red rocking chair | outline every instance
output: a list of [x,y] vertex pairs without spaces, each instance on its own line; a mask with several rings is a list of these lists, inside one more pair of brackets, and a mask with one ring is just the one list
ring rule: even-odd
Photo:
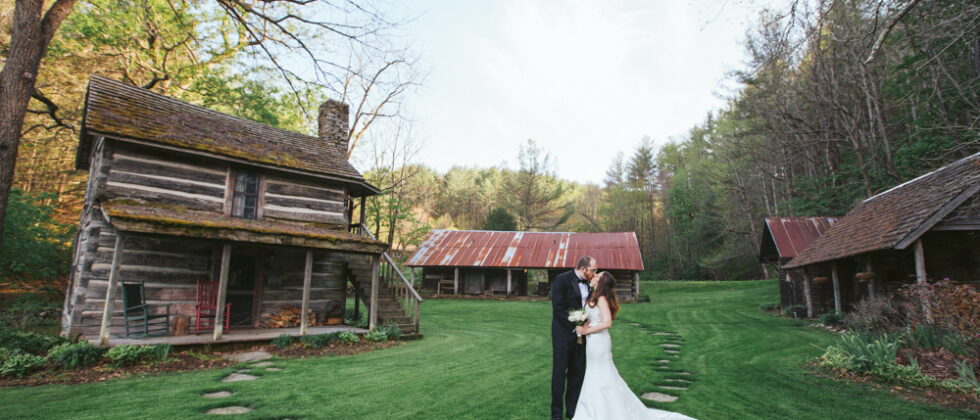
[[[197,280],[196,303],[196,311],[195,334],[197,334],[201,331],[209,331],[213,330],[216,324],[218,294],[218,282]],[[224,315],[224,329],[229,330],[230,302],[225,307]]]

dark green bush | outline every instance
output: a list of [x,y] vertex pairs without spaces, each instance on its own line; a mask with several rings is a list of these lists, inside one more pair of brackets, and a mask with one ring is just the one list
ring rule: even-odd
[[839,346],[851,359],[854,369],[860,372],[870,372],[874,369],[896,364],[895,359],[899,345],[898,338],[888,335],[843,334],[840,339]]
[[376,328],[364,336],[364,340],[372,342],[388,342],[388,337],[385,331],[382,330],[381,327],[376,327]]
[[359,317],[355,317],[354,309],[351,307],[347,307],[345,310],[345,319],[344,323],[348,325],[354,326],[360,328],[366,328],[368,324],[367,315],[366,311],[362,310],[360,312]]
[[905,339],[907,346],[933,350],[939,348],[943,348],[953,353],[963,355],[969,355],[969,350],[970,346],[968,338],[963,336],[956,331],[948,331],[938,327],[927,324],[921,323],[906,329]]
[[0,377],[9,377],[11,376],[22,377],[27,374],[43,367],[47,361],[47,357],[29,354],[17,349],[11,349],[0,347]]
[[638,296],[637,302],[640,303],[647,303],[651,302],[651,297],[648,295],[642,294]]
[[773,312],[777,311],[781,308],[780,307],[778,303],[771,303],[769,304],[765,304],[760,306],[760,310],[764,312]]
[[338,340],[339,331],[334,333],[323,334],[315,335],[307,335],[300,338],[300,341],[304,344],[308,346],[317,348],[326,346],[333,342]]
[[155,345],[140,346],[132,345],[123,345],[110,348],[105,354],[105,358],[109,360],[116,367],[132,365],[144,361],[162,361],[166,359],[172,349],[171,344],[157,344]]
[[843,323],[844,318],[844,314],[835,312],[829,312],[821,315],[819,319],[821,323],[829,325],[834,325]]
[[74,225],[61,225],[52,218],[54,208],[41,202],[50,197],[40,196],[35,197],[17,188],[13,188],[10,193],[4,226],[2,246],[0,250],[0,283],[18,278],[47,279],[54,279],[67,273],[70,266],[71,252],[71,240],[73,236]]
[[60,344],[68,342],[66,338],[37,333],[20,331],[10,328],[0,328],[0,347],[19,350],[31,354],[41,356],[45,355],[52,348]]
[[276,337],[272,340],[272,344],[278,348],[283,349],[290,346],[293,342],[293,338],[290,334],[283,333]]
[[90,366],[98,362],[105,350],[95,346],[87,341],[82,341],[77,343],[64,343],[55,347],[48,353],[48,357],[52,360],[58,363],[67,369],[72,369],[80,367]]

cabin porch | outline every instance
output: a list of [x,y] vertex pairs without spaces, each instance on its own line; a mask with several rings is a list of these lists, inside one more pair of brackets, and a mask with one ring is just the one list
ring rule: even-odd
[[[269,341],[282,334],[287,334],[293,337],[299,337],[303,335],[316,335],[345,331],[361,334],[367,333],[369,330],[341,324],[337,325],[308,327],[304,334],[299,327],[289,328],[252,328],[232,329],[224,332],[219,343],[236,343],[262,341]],[[179,336],[167,336],[136,338],[127,338],[110,336],[106,346],[131,345],[148,345],[166,343],[176,346],[188,346],[209,344],[214,343],[211,332],[194,334]],[[100,338],[97,336],[88,336],[89,341],[95,342]]]

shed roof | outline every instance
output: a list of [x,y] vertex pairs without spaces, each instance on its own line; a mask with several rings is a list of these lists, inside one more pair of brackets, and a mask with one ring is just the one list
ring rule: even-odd
[[818,238],[784,267],[794,268],[885,249],[904,249],[960,205],[980,191],[980,152],[895,187],[865,200],[856,206],[827,232]]
[[376,191],[346,159],[346,153],[337,142],[326,141],[320,138],[284,130],[191,104],[135,86],[97,75],[91,75],[86,96],[82,133],[76,159],[76,168],[87,169],[92,143],[92,136],[106,136],[124,140],[136,140],[200,152],[211,155],[304,172],[314,176],[327,176],[362,185],[367,189]]
[[597,233],[548,232],[483,231],[463,230],[444,230],[436,229],[431,232],[405,265],[412,266],[526,268],[573,268],[581,256],[590,255],[596,258],[599,269],[643,271],[643,264],[635,232]]
[[817,238],[827,231],[838,221],[838,217],[771,217],[765,219],[765,226],[760,247],[760,258],[767,252],[770,244],[774,246],[779,258],[794,258]]

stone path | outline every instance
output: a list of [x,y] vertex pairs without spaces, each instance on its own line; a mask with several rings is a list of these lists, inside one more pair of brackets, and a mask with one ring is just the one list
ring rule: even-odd
[[628,324],[636,326],[663,340],[658,346],[663,355],[652,360],[652,366],[655,371],[665,373],[660,381],[652,384],[657,387],[658,391],[662,390],[665,392],[646,392],[640,396],[644,399],[664,403],[670,403],[679,399],[678,393],[686,390],[694,381],[690,372],[679,370],[670,365],[676,362],[681,358],[684,340],[678,334],[661,329],[656,326],[633,322]]
[[[239,369],[225,377],[220,382],[227,383],[258,380],[260,376],[252,375],[253,371],[257,369],[262,369],[267,372],[279,372],[284,369],[273,366],[275,362],[268,360],[273,358],[272,354],[262,351],[238,353],[225,356],[226,359],[242,363],[251,363],[248,365]],[[230,405],[223,407],[219,407],[208,410],[206,414],[225,415],[243,414],[252,411],[251,407],[240,405]],[[211,399],[226,398],[231,396],[234,392],[227,390],[223,390],[202,394],[201,397]]]

